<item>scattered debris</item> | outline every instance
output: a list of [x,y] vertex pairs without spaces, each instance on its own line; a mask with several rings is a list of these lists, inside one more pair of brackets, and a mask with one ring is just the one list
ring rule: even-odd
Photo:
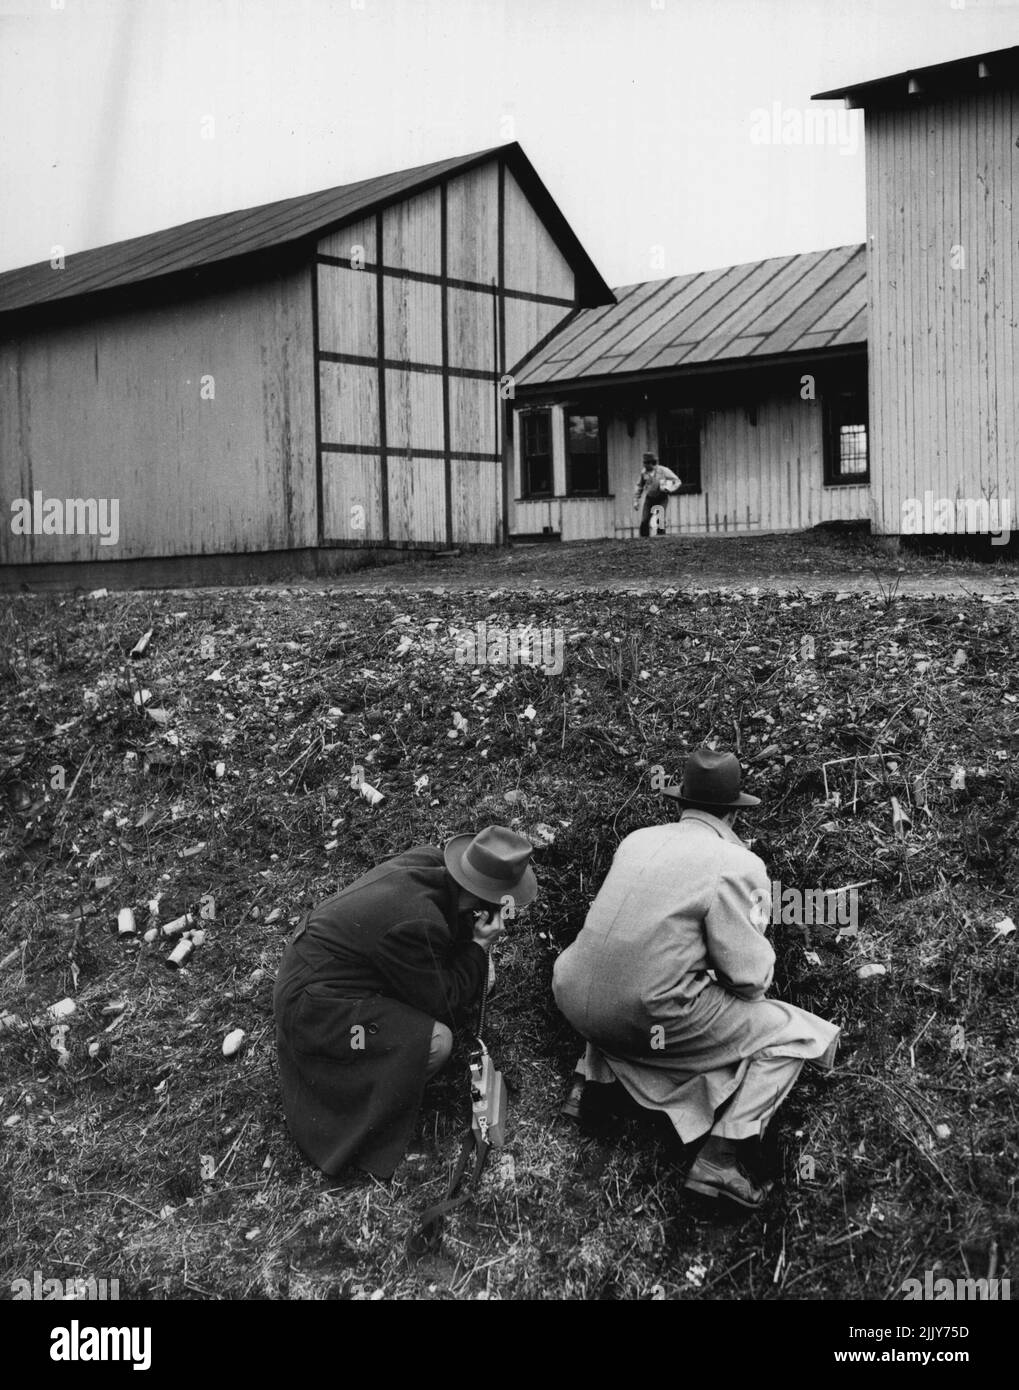
[[166,958],[165,963],[169,968],[176,970],[185,964],[194,950],[193,942],[185,936],[176,946],[170,956]]
[[27,941],[22,941],[0,959],[0,969],[4,969],[12,965],[23,956],[24,951],[27,947]]
[[153,635],[153,629],[149,628],[138,640],[129,653],[130,659],[139,659],[145,656],[151,639]]
[[190,928],[196,920],[194,914],[189,912],[162,925],[162,935],[166,937],[172,937],[180,935]]

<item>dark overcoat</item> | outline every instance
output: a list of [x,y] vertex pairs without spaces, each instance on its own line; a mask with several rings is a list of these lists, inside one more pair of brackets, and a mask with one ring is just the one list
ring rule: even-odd
[[308,1158],[331,1177],[351,1163],[380,1178],[390,1178],[410,1142],[425,1083],[430,1040],[435,1020],[451,1026],[478,995],[487,969],[487,953],[471,940],[472,916],[458,914],[458,886],[448,873],[440,848],[427,846],[406,851],[376,868],[312,910],[287,947],[277,977],[274,999],[279,1067],[285,1117],[295,1141]]

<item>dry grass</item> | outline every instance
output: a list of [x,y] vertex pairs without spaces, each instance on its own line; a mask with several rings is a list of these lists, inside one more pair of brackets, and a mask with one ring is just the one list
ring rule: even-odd
[[[119,1277],[123,1298],[892,1298],[911,1271],[1007,1276],[1015,1257],[1017,942],[992,927],[1017,909],[1017,618],[1014,606],[955,600],[791,598],[480,593],[367,596],[318,591],[12,600],[0,612],[1,1008],[25,1023],[1,1033],[0,1298],[14,1277]],[[572,938],[623,834],[671,814],[649,787],[650,766],[677,768],[685,751],[708,737],[739,746],[767,810],[742,826],[783,884],[827,888],[862,881],[859,935],[837,939],[836,928],[775,927],[781,994],[844,1025],[840,1066],[831,1079],[806,1073],[775,1125],[784,1180],[758,1216],[719,1221],[682,1196],[682,1160],[656,1129],[628,1120],[603,1139],[584,1138],[555,1117],[579,1045],[548,993],[552,959]],[[463,1080],[455,1069],[431,1085],[414,1149],[392,1183],[326,1181],[306,1166],[287,1137],[278,1105],[271,1023],[272,978],[287,933],[305,907],[387,855],[495,819],[554,842],[536,854],[542,893],[502,945],[487,1040],[512,1085],[511,1145],[486,1176],[479,1201],[451,1219],[440,1255],[409,1268],[401,1243],[417,1211],[440,1197],[465,1119]],[[457,666],[450,631],[480,621],[560,626],[569,638],[564,674]],[[117,939],[117,909],[133,905],[142,933],[156,893],[164,922],[212,893],[217,915],[184,971],[166,969],[167,943]],[[76,998],[63,1067],[41,1014],[66,994]],[[353,763],[387,796],[375,809],[349,787]],[[234,1026],[248,1032],[240,1055],[224,1059],[220,1042]],[[159,725],[131,697],[143,685],[169,721]],[[126,652],[152,626],[150,656],[130,663]],[[892,827],[891,797],[912,817],[903,834]],[[862,982],[855,968],[873,960],[888,973]]]

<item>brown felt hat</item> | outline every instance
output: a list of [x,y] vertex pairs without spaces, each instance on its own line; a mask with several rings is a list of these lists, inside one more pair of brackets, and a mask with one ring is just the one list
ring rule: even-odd
[[528,862],[534,849],[530,841],[506,827],[495,825],[474,834],[462,834],[449,839],[444,848],[446,868],[457,883],[488,903],[500,903],[503,897],[509,895],[517,908],[530,903],[538,893],[537,880]]
[[729,751],[715,751],[708,748],[698,748],[689,755],[685,766],[682,784],[664,787],[664,794],[681,802],[729,808],[759,806],[760,799],[741,791],[741,766],[735,754]]

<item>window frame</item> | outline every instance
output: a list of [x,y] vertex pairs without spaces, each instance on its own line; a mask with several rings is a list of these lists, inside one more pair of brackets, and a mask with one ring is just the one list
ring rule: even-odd
[[[607,429],[608,417],[605,412],[595,409],[590,409],[579,403],[563,403],[562,412],[565,474],[564,481],[564,496],[568,498],[588,499],[605,498],[609,496],[607,450]],[[573,488],[572,469],[573,454],[570,449],[570,419],[574,416],[594,417],[597,421],[599,448],[597,453],[598,465],[598,485],[596,490],[577,490]],[[578,457],[592,457],[592,454]]]
[[[662,403],[657,407],[656,420],[658,449],[657,453],[659,463],[672,469],[681,479],[681,485],[672,496],[703,494],[702,449],[703,412],[699,407],[686,404],[676,404]],[[666,445],[666,430],[665,423],[669,414],[678,411],[690,411],[694,422],[697,445],[695,472],[696,476],[693,481],[687,481],[689,469],[684,467],[676,466],[666,457],[666,450],[678,447]]]
[[[866,385],[849,384],[823,394],[823,487],[868,486],[871,480],[871,436],[869,420],[869,405]],[[841,428],[863,425],[866,451],[866,467],[862,472],[842,473]]]
[[[556,496],[555,475],[555,465],[551,406],[535,406],[518,412],[520,447],[520,491],[519,495],[522,500],[551,500]],[[544,458],[542,454],[528,455],[527,448],[528,419],[541,415],[546,417],[548,473],[549,486],[547,491],[533,491],[530,486],[531,482],[529,463],[530,458]]]

